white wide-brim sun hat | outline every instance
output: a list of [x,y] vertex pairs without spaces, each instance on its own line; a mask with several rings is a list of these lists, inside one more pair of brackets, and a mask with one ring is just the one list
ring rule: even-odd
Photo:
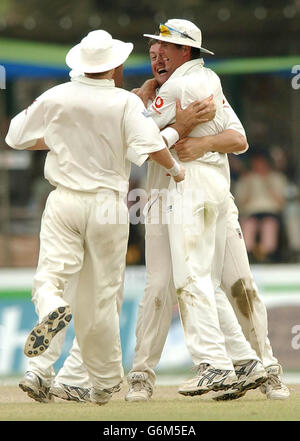
[[94,30],[82,39],[80,43],[70,49],[66,56],[66,64],[72,69],[78,72],[91,73],[99,73],[108,71],[121,65],[126,61],[133,49],[133,43],[126,43],[119,40],[113,39],[109,33],[103,30]]
[[161,41],[198,48],[201,52],[213,55],[215,54],[209,50],[202,47],[202,34],[200,29],[190,21],[182,19],[169,19],[165,24],[161,24],[159,29],[160,31],[159,35],[153,34],[143,34],[143,36]]

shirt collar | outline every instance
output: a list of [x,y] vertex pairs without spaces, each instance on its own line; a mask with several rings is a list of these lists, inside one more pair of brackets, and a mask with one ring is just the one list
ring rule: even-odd
[[196,66],[202,67],[204,66],[204,62],[203,58],[197,58],[199,59],[194,59],[186,62],[182,65],[177,68],[170,77],[169,79],[179,77],[183,75],[191,69],[195,67]]
[[80,75],[71,77],[71,81],[73,82],[77,82],[86,84],[94,86],[107,87],[114,87],[115,85],[115,83],[113,79],[96,79],[88,78],[82,74]]

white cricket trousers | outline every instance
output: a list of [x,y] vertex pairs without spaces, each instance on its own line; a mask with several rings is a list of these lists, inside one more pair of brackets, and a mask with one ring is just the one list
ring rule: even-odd
[[[72,346],[62,366],[56,375],[53,366],[61,355],[62,350],[67,330],[67,328],[65,328],[55,336],[46,352],[37,357],[29,359],[28,370],[37,374],[43,381],[45,385],[49,387],[52,385],[54,378],[56,383],[58,383],[85,388],[91,388],[91,383],[87,370],[83,362],[76,337],[74,337]],[[78,277],[75,276],[69,283],[64,296],[73,309],[74,300],[78,286]],[[120,315],[123,297],[123,290],[124,280],[117,297],[117,307],[118,315]],[[84,259],[84,263],[80,272],[81,276],[85,271],[90,272],[89,266],[90,262],[89,259]]]
[[218,369],[233,370],[233,364],[226,351],[224,334],[221,329],[216,304],[215,291],[220,283],[217,270],[214,265],[214,259],[222,263],[224,257],[226,237],[226,216],[227,201],[229,197],[229,186],[219,167],[209,164],[192,162],[185,165],[185,180],[177,184],[170,180],[171,203],[167,206],[171,213],[168,225],[173,271],[173,277],[177,295],[180,313],[186,344],[194,364],[208,363]]
[[[155,384],[155,374],[154,369],[160,360],[172,319],[173,308],[177,303],[176,291],[174,286],[167,224],[162,224],[160,211],[162,204],[158,198],[155,202],[158,206],[157,211],[153,203],[150,213],[151,217],[145,225],[146,231],[145,241],[146,249],[146,263],[147,275],[144,295],[139,304],[136,332],[136,345],[132,371],[143,371],[148,373],[151,385]],[[259,295],[251,273],[247,254],[238,219],[238,211],[233,199],[230,197],[226,219],[226,242],[222,278],[222,286],[232,304],[235,314],[239,321],[245,336],[262,361],[265,367],[278,364],[278,360],[273,355],[271,346],[267,334],[267,312],[263,301]],[[56,378],[58,382],[85,387],[89,387],[88,377],[81,361],[79,350],[75,341],[71,351]],[[236,361],[242,356],[250,358],[252,353],[241,352],[241,346],[234,340],[234,333],[228,336],[225,332],[225,343],[228,355],[234,357],[234,348],[231,352],[232,345],[239,352],[235,353]],[[223,314],[225,318],[229,314],[224,314],[224,308],[229,308],[223,297],[217,294],[216,299],[218,315]],[[235,322],[234,318],[224,330],[224,321],[220,322],[222,331],[230,331],[230,325]],[[38,362],[49,353],[50,347],[46,353],[37,358],[31,360]],[[46,372],[39,363],[40,368],[38,372]],[[54,363],[59,356],[55,356],[50,363]],[[158,212],[158,217],[152,214]],[[247,300],[249,293],[251,297]],[[45,366],[49,363],[47,359]]]
[[238,218],[238,210],[234,202],[233,198],[230,198],[227,219],[227,226],[225,254],[221,283],[223,289],[226,293],[229,300],[235,312],[237,318],[242,328],[243,333],[262,362],[265,368],[274,365],[278,365],[278,359],[274,357],[271,345],[268,336],[268,324],[266,307],[259,294],[251,272],[246,248]]
[[[136,328],[136,348],[131,372],[136,371],[143,371],[148,373],[152,386],[155,382],[155,374],[154,370],[160,360],[172,319],[173,308],[177,303],[176,291],[174,286],[167,225],[162,225],[158,217],[153,223],[146,224],[146,235],[145,239],[147,276],[144,296],[139,305],[138,316]],[[271,346],[267,335],[267,312],[263,301],[259,295],[251,273],[247,254],[238,219],[238,210],[232,198],[230,198],[227,216],[227,227],[224,263],[222,277],[222,286],[232,304],[235,313],[242,327],[243,333],[266,367],[279,364],[277,360],[273,355]],[[69,355],[56,377],[57,382],[80,387],[90,387],[90,382],[75,338]],[[39,357],[29,359],[29,370],[34,372],[38,375],[50,386],[55,375],[52,365],[59,359],[64,338],[64,331],[61,331],[53,340],[47,351]],[[244,286],[243,279],[252,292],[257,294],[249,304],[246,297],[247,289],[236,289]],[[226,347],[230,354],[230,349],[225,335]],[[120,296],[118,303],[120,308],[122,300]],[[70,291],[70,284],[66,291]],[[233,288],[234,298],[231,293]]]
[[[67,304],[64,298],[66,287],[74,274],[78,274],[78,286],[73,304],[74,327],[83,362],[88,372],[91,383],[97,389],[111,388],[122,380],[123,374],[118,312],[117,307],[117,297],[123,284],[128,237],[128,213],[126,202],[114,192],[105,189],[96,193],[78,192],[59,187],[49,195],[42,218],[40,238],[40,255],[33,286],[33,300],[40,320],[55,308]],[[103,214],[106,210],[115,213],[115,218],[110,217],[110,223],[104,223]],[[81,272],[83,265],[86,265],[85,271]]]
[[[144,295],[139,305],[136,332],[136,348],[131,372],[138,371],[148,372],[150,384],[155,385],[155,369],[161,357],[171,323],[173,307],[178,303],[173,278],[168,232],[167,224],[145,224],[146,230],[145,244],[146,254],[146,285]],[[230,300],[231,298],[231,289],[240,279],[253,280],[243,239],[240,239],[240,226],[238,220],[238,211],[232,198],[230,198],[226,218],[227,231],[223,270],[222,275],[222,286]],[[236,297],[232,304],[235,315],[238,318],[245,336],[260,357],[258,347],[262,348],[263,353],[261,358],[265,367],[278,364],[278,360],[273,356],[271,346],[267,336],[267,330],[266,309],[263,301],[259,295],[253,282],[253,288],[256,292],[255,300],[252,304],[253,308],[253,314],[247,312],[246,306],[242,311],[237,305]],[[253,356],[251,350],[247,353],[244,343],[240,346],[239,341],[233,341],[234,334],[227,336],[226,331],[230,331],[231,323],[223,329],[224,323],[222,319],[220,323],[222,330],[225,334],[225,343],[228,355],[232,357],[235,351],[231,351],[231,344],[238,352],[235,356],[237,361],[241,355],[249,358]],[[228,317],[232,313],[223,297],[217,294],[216,299],[218,315],[224,314],[224,306],[230,312],[223,316]],[[246,290],[239,290],[240,298],[239,303],[246,305]],[[236,325],[236,318],[233,318],[232,323]]]

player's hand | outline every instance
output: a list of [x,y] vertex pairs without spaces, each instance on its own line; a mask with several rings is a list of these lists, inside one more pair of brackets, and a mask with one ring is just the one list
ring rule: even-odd
[[185,170],[183,166],[181,164],[180,166],[180,171],[179,175],[175,176],[173,176],[173,178],[175,181],[176,182],[180,182],[184,180],[185,176]]
[[156,95],[156,88],[159,86],[154,78],[146,81],[144,83],[140,88],[134,89],[130,92],[137,94],[143,102],[145,106],[146,108],[147,106],[149,101],[153,101],[155,99]]
[[33,146],[26,149],[28,150],[49,150],[49,148],[46,144],[44,138],[39,138],[38,140],[37,138],[36,144]]
[[210,95],[209,97],[201,101],[201,109],[200,113],[202,114],[203,122],[210,121],[214,119],[216,114],[216,105],[213,99],[213,95]]
[[216,108],[215,104],[213,100],[213,95],[202,101],[195,101],[183,110],[181,106],[180,100],[176,100],[176,122],[172,126],[178,133],[180,138],[186,137],[197,125],[208,121],[214,118],[216,112]]
[[175,151],[177,152],[178,157],[182,162],[186,162],[195,160],[203,156],[207,151],[207,143],[205,143],[205,139],[192,137],[186,137],[178,141],[174,146]]

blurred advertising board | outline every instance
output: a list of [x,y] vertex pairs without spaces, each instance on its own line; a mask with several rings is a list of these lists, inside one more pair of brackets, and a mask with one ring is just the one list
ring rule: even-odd
[[[258,265],[252,267],[254,278],[268,310],[269,328],[269,336],[275,355],[286,368],[293,369],[300,369],[300,265]],[[31,298],[31,291],[34,269],[0,269],[0,376],[21,375],[27,368],[27,359],[23,353],[24,342],[29,332],[38,320]],[[128,266],[126,272],[124,291],[124,297],[120,320],[121,337],[123,354],[123,362],[125,370],[130,370],[135,346],[135,327],[139,302],[142,297],[145,284],[145,268]],[[172,324],[158,369],[160,372],[179,371],[191,366],[191,361],[185,345],[177,306],[174,306]],[[74,336],[74,329],[72,323],[69,327],[63,347],[61,356],[54,366],[57,371],[65,359],[72,344]]]

